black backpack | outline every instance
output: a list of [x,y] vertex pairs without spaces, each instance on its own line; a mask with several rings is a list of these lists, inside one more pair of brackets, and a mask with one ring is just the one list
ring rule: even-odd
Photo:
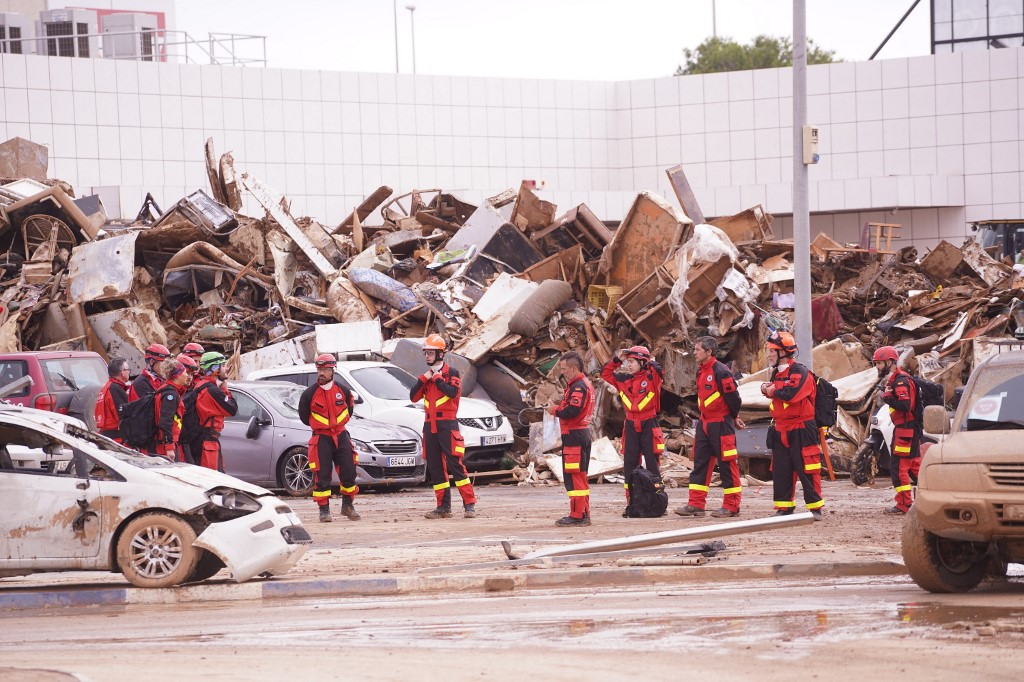
[[663,516],[666,512],[668,505],[668,498],[662,479],[643,467],[638,465],[632,472],[630,478],[630,501],[626,511],[626,516],[632,518],[655,518]]
[[815,421],[817,427],[830,427],[836,424],[837,418],[837,407],[838,391],[831,383],[817,375],[810,373],[816,382],[815,411]]
[[119,433],[123,442],[133,448],[149,447],[155,439],[157,428],[156,429],[154,404],[156,393],[150,393],[118,407],[119,419]]
[[206,382],[196,388],[189,391],[183,396],[184,412],[182,423],[182,429],[179,438],[179,442],[191,447],[200,437],[204,436],[207,430],[206,426],[200,423],[196,407],[197,400],[201,392],[209,388],[213,384]]
[[915,417],[919,422],[923,415],[924,408],[931,405],[945,405],[944,388],[942,384],[932,382],[917,376],[911,376],[914,382],[917,392],[917,399],[915,409]]

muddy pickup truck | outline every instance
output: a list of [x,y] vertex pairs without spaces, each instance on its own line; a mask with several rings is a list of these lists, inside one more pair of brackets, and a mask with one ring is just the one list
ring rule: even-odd
[[1008,563],[1024,563],[1024,350],[997,354],[980,364],[971,375],[952,419],[942,406],[928,406],[924,412],[924,430],[943,435],[940,443],[929,448],[923,457],[915,500],[902,530],[902,558],[911,577],[922,589],[940,593],[969,591],[988,577],[1005,577]]

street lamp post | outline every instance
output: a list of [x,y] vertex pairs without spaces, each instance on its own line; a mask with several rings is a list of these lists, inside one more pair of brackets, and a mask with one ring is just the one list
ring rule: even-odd
[[415,5],[407,5],[406,9],[410,11],[411,38],[412,54],[412,72],[414,76],[416,73],[416,61],[415,38],[414,17]]
[[713,33],[713,37],[717,38],[717,33],[716,10],[716,0],[712,0],[712,17]]
[[399,59],[398,36],[397,6],[397,0],[393,0],[394,26],[395,61],[396,74],[399,74]]

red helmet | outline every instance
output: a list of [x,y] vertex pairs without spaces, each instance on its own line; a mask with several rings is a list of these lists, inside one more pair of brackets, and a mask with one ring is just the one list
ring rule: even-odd
[[428,349],[437,350],[443,352],[446,350],[447,345],[444,339],[438,334],[430,334],[425,340],[423,346],[424,350]]
[[193,359],[198,359],[203,355],[205,351],[202,345],[194,342],[190,342],[185,345],[182,350],[182,354],[183,354]]
[[199,371],[199,365],[194,358],[183,352],[177,356],[176,360],[192,373]]
[[890,361],[898,362],[898,354],[893,346],[884,346],[877,349],[874,353],[872,358],[872,362]]
[[322,353],[316,357],[314,363],[317,368],[326,367],[337,367],[337,359],[333,355],[326,353]]
[[651,352],[645,347],[640,345],[631,347],[626,350],[626,356],[635,359],[646,362],[651,360]]
[[168,348],[162,344],[153,343],[146,348],[145,351],[144,356],[146,360],[161,360],[169,358],[171,354]]
[[782,331],[773,331],[769,336],[766,343],[767,347],[773,349],[782,351],[782,352],[791,354],[797,352],[797,344],[794,337],[790,332]]

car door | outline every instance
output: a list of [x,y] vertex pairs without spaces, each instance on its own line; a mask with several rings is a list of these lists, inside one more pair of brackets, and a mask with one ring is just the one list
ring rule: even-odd
[[0,468],[0,497],[3,501],[6,531],[0,536],[0,565],[15,567],[36,563],[40,560],[59,560],[60,565],[89,567],[98,558],[104,524],[104,506],[98,502],[101,495],[100,487],[89,480],[87,472],[88,459],[84,453],[64,443],[52,440],[44,447],[39,445],[46,436],[26,439],[19,444],[8,439],[6,451],[14,451],[10,458],[11,468]]
[[[273,450],[273,429],[271,413],[267,410],[251,395],[239,389],[231,388],[232,394],[238,405],[237,415],[225,417],[224,426],[220,439],[226,473],[252,483],[264,483],[274,480],[271,457]],[[254,415],[271,423],[261,427],[255,439],[247,438],[246,433],[250,419]]]

